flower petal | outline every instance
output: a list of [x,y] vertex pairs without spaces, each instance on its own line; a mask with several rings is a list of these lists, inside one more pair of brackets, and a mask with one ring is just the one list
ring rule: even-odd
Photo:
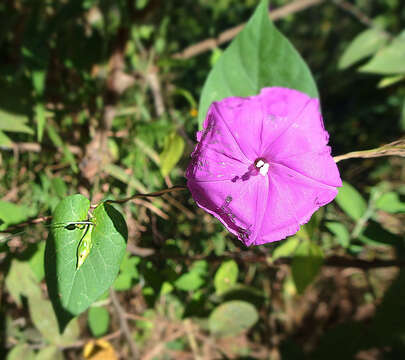
[[248,246],[255,242],[260,233],[259,233],[264,215],[264,210],[266,206],[268,194],[268,184],[267,177],[256,174],[245,180],[239,179],[235,181],[205,182],[201,182],[189,179],[187,183],[194,199],[199,206],[219,219],[230,232],[236,235]]
[[262,156],[266,154],[272,145],[295,121],[306,106],[312,99],[307,95],[298,91],[285,88],[273,87],[271,88],[264,88],[257,97],[260,99],[262,111],[263,111],[261,141],[262,145],[260,153]]
[[322,184],[298,173],[282,165],[271,163],[269,171],[269,194],[265,217],[260,232],[262,234],[261,238],[256,241],[256,245],[274,241],[280,240],[295,233],[299,230],[299,226],[307,222],[315,211],[320,207],[332,201],[337,196],[337,190],[335,187]]
[[199,142],[191,156],[192,160],[186,172],[187,179],[195,179],[199,181],[217,181],[230,180],[238,176],[240,177],[247,172],[250,164],[241,151],[233,136],[230,133],[226,125],[218,115],[215,108],[211,106],[206,120],[204,123],[205,129],[197,134]]
[[325,184],[333,186],[340,186],[342,185],[338,169],[333,159],[330,154],[330,147],[327,146],[329,135],[325,130],[319,108],[319,100],[313,99],[308,102],[303,110],[289,125],[276,141],[273,142],[264,155],[271,162],[275,162],[286,166],[306,176]]
[[251,163],[259,156],[261,149],[261,135],[263,114],[260,101],[257,96],[244,98],[234,97],[227,98],[213,104],[222,120],[230,130],[234,138],[247,159],[249,159]]

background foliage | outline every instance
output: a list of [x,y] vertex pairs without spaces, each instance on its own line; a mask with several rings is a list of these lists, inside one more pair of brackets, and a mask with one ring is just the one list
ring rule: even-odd
[[[196,206],[187,193],[171,193],[157,199],[139,199],[116,208],[123,212],[128,226],[127,249],[111,291],[96,299],[87,312],[71,321],[61,335],[44,283],[44,252],[49,228],[44,222],[0,236],[0,257],[1,347],[10,359],[30,358],[34,359],[93,358],[100,354],[106,358],[163,358],[398,359],[405,354],[404,279],[405,162],[400,157],[365,159],[353,159],[338,164],[345,183],[335,202],[315,214],[311,222],[295,236],[278,243],[246,249],[215,220]],[[198,128],[198,105],[208,73],[225,49],[224,45],[188,58],[181,50],[248,20],[259,1],[249,0],[192,1],[126,0],[47,1],[9,0],[0,3],[0,231],[40,215],[50,215],[62,199],[79,192],[96,204],[107,198],[120,198],[186,183],[183,176]],[[291,41],[308,64],[316,81],[334,155],[376,147],[399,138],[405,131],[404,36],[405,4],[399,0],[353,1],[313,1],[311,8],[294,14],[286,14],[275,25]],[[289,3],[273,0],[272,10]]]

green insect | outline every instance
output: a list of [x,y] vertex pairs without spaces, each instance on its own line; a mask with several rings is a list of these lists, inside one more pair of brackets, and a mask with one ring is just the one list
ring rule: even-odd
[[77,254],[76,270],[78,270],[83,264],[90,253],[93,244],[92,241],[92,232],[95,225],[93,221],[89,220],[83,221],[75,221],[59,224],[54,224],[53,227],[62,227],[68,230],[82,229],[83,233],[79,242],[77,249]]
[[80,222],[76,222],[75,224],[72,223],[71,225],[83,225],[85,226],[83,235],[82,236],[78,245],[77,252],[77,264],[76,269],[78,270],[83,264],[86,259],[90,253],[93,244],[92,241],[92,233],[94,225],[95,224],[91,221],[84,221]]

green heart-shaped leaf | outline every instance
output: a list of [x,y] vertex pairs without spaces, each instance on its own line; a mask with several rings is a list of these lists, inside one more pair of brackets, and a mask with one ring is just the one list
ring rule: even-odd
[[295,89],[305,93],[312,97],[318,97],[318,91],[310,70],[300,55],[289,41],[275,27],[268,17],[268,0],[263,0],[245,27],[237,36],[215,64],[205,83],[200,100],[199,117],[199,125],[201,129],[208,109],[212,102],[231,96],[239,96],[244,97],[258,94],[261,88],[275,86],[285,87]]
[[94,211],[92,219],[91,239],[92,247],[88,256],[80,267],[77,267],[78,246],[84,234],[85,226],[74,226],[74,222],[86,221],[91,202],[83,196],[78,194],[67,197],[59,203],[54,212],[51,230],[47,241],[45,257],[46,278],[49,294],[62,331],[71,318],[83,312],[111,286],[119,271],[120,264],[125,252],[127,237],[127,229],[125,221],[120,213],[113,207],[107,203],[100,204]]

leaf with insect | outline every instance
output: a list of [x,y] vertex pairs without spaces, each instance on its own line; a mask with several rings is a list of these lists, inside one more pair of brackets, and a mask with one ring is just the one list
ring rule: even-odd
[[108,289],[117,276],[121,262],[125,252],[127,236],[127,229],[125,221],[122,216],[114,207],[107,203],[102,203],[95,208],[91,221],[87,220],[91,202],[83,196],[79,194],[67,197],[59,203],[54,212],[51,228],[47,242],[45,256],[45,268],[48,290],[61,330],[65,328],[70,319],[84,311]]

